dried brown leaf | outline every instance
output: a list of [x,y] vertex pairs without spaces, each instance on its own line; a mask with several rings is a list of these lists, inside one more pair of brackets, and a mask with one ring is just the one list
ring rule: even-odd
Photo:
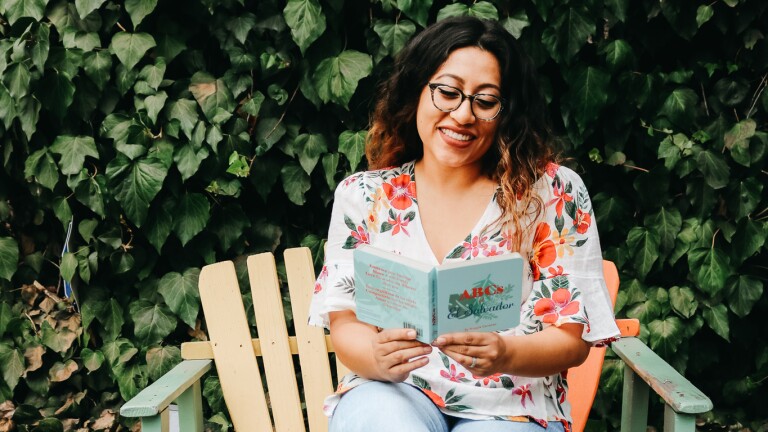
[[25,373],[34,371],[40,368],[43,364],[42,357],[46,349],[41,345],[29,346],[31,347],[26,348],[24,355],[27,364],[27,368],[25,369]]
[[58,362],[53,365],[49,371],[49,377],[52,382],[61,382],[65,381],[70,378],[73,373],[79,369],[77,363],[72,360],[68,360],[66,363],[62,363]]
[[15,425],[13,421],[9,418],[2,418],[4,419],[0,419],[0,432],[10,432],[15,430]]
[[5,419],[6,418],[11,418],[13,415],[15,411],[15,407],[14,403],[10,400],[8,400],[0,404],[0,417]]
[[38,289],[33,285],[23,285],[21,288],[21,295],[23,302],[29,306],[34,306],[35,303],[38,297],[39,293]]
[[104,409],[101,413],[100,417],[96,421],[92,423],[91,428],[94,430],[101,430],[110,428],[114,425],[116,418],[115,412],[109,409]]

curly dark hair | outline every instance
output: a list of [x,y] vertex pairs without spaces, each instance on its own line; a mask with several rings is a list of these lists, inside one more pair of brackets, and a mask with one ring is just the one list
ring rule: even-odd
[[395,59],[392,73],[378,88],[377,99],[367,139],[366,152],[370,170],[399,165],[423,157],[423,147],[417,131],[416,114],[420,96],[429,79],[455,50],[466,47],[477,47],[494,55],[499,63],[501,75],[501,96],[506,102],[497,120],[499,122],[495,143],[484,156],[482,162],[485,173],[500,184],[501,192],[497,197],[502,213],[501,222],[512,234],[514,249],[519,249],[523,233],[532,226],[542,213],[543,205],[542,199],[532,193],[533,185],[543,173],[548,163],[555,161],[556,157],[553,145],[555,140],[546,110],[546,102],[540,91],[533,63],[516,40],[499,22],[465,16],[445,19],[428,27],[409,41]]

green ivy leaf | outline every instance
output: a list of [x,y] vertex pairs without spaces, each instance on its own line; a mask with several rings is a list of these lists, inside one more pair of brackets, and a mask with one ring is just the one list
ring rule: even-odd
[[85,73],[96,85],[100,90],[104,89],[105,84],[109,81],[112,64],[112,57],[109,52],[101,50],[85,53],[83,60],[83,69]]
[[59,172],[53,156],[49,153],[47,148],[43,148],[31,154],[25,162],[24,176],[28,178],[33,178],[41,185],[52,191],[59,180]]
[[577,72],[574,77],[570,80],[570,88],[565,97],[568,102],[571,114],[574,118],[580,132],[583,133],[589,125],[593,123],[599,116],[601,111],[606,105],[608,98],[608,94],[607,90],[610,79],[610,75],[599,69],[590,66]]
[[73,343],[79,335],[66,327],[61,327],[57,329],[53,329],[47,320],[41,324],[40,339],[43,344],[52,350],[58,353],[63,353],[70,349]]
[[239,205],[233,204],[229,204],[222,207],[214,221],[209,227],[216,236],[220,243],[223,251],[227,251],[235,245],[244,243],[244,230],[252,225],[250,219]]
[[0,279],[4,279],[9,281],[18,268],[19,258],[19,248],[15,239],[8,237],[0,237]]
[[596,25],[591,16],[585,7],[570,7],[565,11],[557,16],[556,20],[546,27],[541,37],[545,47],[555,61],[560,64],[567,64],[571,63],[572,59],[581,49],[587,42],[591,35],[595,33]]
[[372,70],[372,56],[352,50],[346,50],[336,57],[327,58],[320,62],[313,75],[312,80],[320,98],[324,103],[333,102],[346,108],[356,89],[359,81],[370,74]]
[[144,105],[147,112],[147,115],[152,122],[156,124],[158,115],[165,105],[168,96],[165,91],[161,91],[156,94],[148,96],[144,101]]
[[[0,303],[0,337],[3,337],[5,333],[9,323],[15,316],[11,310],[10,306],[4,301]],[[2,248],[2,238],[0,238],[0,251]]]
[[96,317],[103,325],[104,332],[103,337],[105,341],[114,341],[121,333],[123,325],[125,322],[122,305],[115,299],[113,298],[105,303],[105,307],[101,314]]
[[157,380],[179,363],[181,362],[181,352],[179,348],[174,346],[165,346],[163,347],[154,347],[149,349],[146,354],[147,368],[148,375],[151,380]]
[[688,257],[688,262],[692,277],[701,290],[713,296],[722,290],[725,286],[726,281],[733,272],[728,255],[718,248],[712,247],[700,247],[690,251]]
[[614,15],[615,15],[618,20],[622,22],[626,22],[627,18],[627,14],[630,4],[630,0],[606,0],[605,4],[607,9]]
[[468,15],[482,19],[498,21],[498,12],[495,6],[491,3],[487,1],[479,1],[473,3],[468,10]]
[[23,355],[20,351],[5,343],[0,342],[0,370],[2,370],[2,375],[5,382],[11,391],[15,388],[19,380],[24,373],[24,365],[25,363]]
[[325,16],[319,3],[317,0],[288,0],[283,13],[287,24],[291,30],[291,35],[293,39],[299,47],[302,54],[304,54],[307,48],[325,32],[326,26]]
[[210,75],[204,72],[197,72],[192,76],[189,90],[198,102],[209,121],[215,124],[219,124],[224,122],[230,118],[235,108],[235,104],[233,95],[221,79],[216,79]]
[[121,204],[128,218],[139,227],[144,223],[149,205],[160,190],[169,168],[153,156],[132,161],[120,154],[107,165],[106,173],[116,198]]
[[697,7],[696,16],[696,22],[699,29],[702,25],[710,20],[714,14],[714,10],[711,5],[701,5]]
[[31,18],[39,22],[44,16],[45,9],[47,2],[46,0],[4,0],[1,5],[5,11],[4,14],[9,24],[12,25],[21,18]]
[[286,163],[281,170],[281,176],[283,184],[283,188],[291,202],[301,206],[305,203],[305,199],[304,194],[309,190],[311,186],[309,177],[303,168],[298,164],[294,162]]
[[718,304],[709,308],[708,308],[703,311],[703,316],[707,325],[725,340],[730,342],[729,335],[729,320],[726,306],[723,304]]
[[632,47],[626,40],[620,39],[616,39],[604,45],[599,51],[600,54],[604,55],[606,63],[611,71],[616,71],[630,65],[634,59],[634,55]]
[[65,280],[71,282],[74,276],[77,269],[78,263],[75,254],[70,252],[63,253],[61,260],[60,269],[61,275]]
[[198,170],[201,163],[209,156],[209,150],[205,147],[201,147],[197,151],[191,143],[187,143],[176,148],[174,154],[174,161],[182,177],[185,181],[194,175]]
[[105,360],[104,354],[98,350],[94,351],[88,348],[83,348],[80,354],[83,361],[83,365],[88,371],[88,373],[93,372],[97,370],[101,367]]
[[35,25],[36,28],[34,32],[34,43],[31,48],[31,57],[37,70],[42,72],[44,70],[44,66],[49,54],[50,47],[50,43],[49,39],[50,35],[50,24],[46,23],[40,23]]
[[688,287],[684,287],[672,286],[669,291],[670,302],[673,310],[684,318],[691,318],[695,313],[698,306],[698,302],[695,298],[694,292]]
[[648,215],[644,218],[644,225],[650,230],[658,232],[659,242],[662,251],[667,252],[672,250],[675,244],[675,240],[682,227],[682,218],[679,210],[673,207],[669,208],[662,207],[656,214]]
[[250,13],[240,13],[233,17],[225,24],[226,28],[230,31],[241,44],[245,44],[247,37],[251,30],[257,26],[257,17]]
[[439,10],[436,19],[438,22],[444,19],[456,16],[467,16],[469,7],[466,5],[459,3],[454,3],[446,6]]
[[530,19],[528,17],[525,9],[521,9],[501,21],[504,28],[518,40],[521,36],[523,30],[531,25]]
[[162,83],[166,70],[166,62],[162,57],[158,57],[155,61],[155,63],[144,66],[139,73],[138,78],[146,82],[149,87],[156,91]]
[[754,255],[762,248],[766,241],[763,225],[748,218],[744,218],[739,224],[733,237],[731,243],[733,246],[732,252],[739,262],[744,260]]
[[651,321],[647,326],[650,331],[650,348],[657,352],[660,356],[668,358],[672,357],[676,351],[683,338],[683,323],[677,316],[671,316],[664,319]]
[[183,195],[174,211],[175,215],[173,223],[173,231],[181,241],[182,245],[186,245],[189,241],[204,229],[210,217],[210,204],[204,195],[196,193],[192,193]]
[[764,187],[763,183],[755,178],[749,178],[739,181],[728,188],[728,193],[726,196],[726,202],[730,213],[734,215],[737,220],[745,217],[749,215],[756,209],[760,202],[762,191]]
[[433,0],[397,0],[397,8],[403,12],[407,16],[423,27],[427,26],[427,21],[430,7],[432,6]]
[[129,306],[129,311],[134,323],[134,334],[139,341],[144,344],[149,345],[158,343],[167,336],[176,328],[176,320],[172,313],[165,304],[155,304],[147,300],[139,300],[132,302]]
[[198,122],[199,118],[199,115],[197,111],[197,104],[195,101],[187,99],[180,99],[172,102],[169,106],[168,118],[173,119],[177,119],[180,123],[182,130],[188,138],[191,138],[194,128]]
[[133,363],[135,364],[121,365],[115,372],[116,378],[119,388],[121,397],[125,400],[129,400],[139,393],[139,391],[147,386],[148,378],[145,370],[145,366]]
[[337,153],[330,153],[323,155],[322,160],[323,171],[324,171],[326,182],[331,190],[335,189],[336,185],[335,176],[338,166],[340,159],[340,155]]
[[678,88],[671,92],[664,102],[659,112],[660,115],[664,116],[677,126],[682,128],[689,124],[696,112],[696,106],[698,103],[698,96],[694,91],[688,88]]
[[696,159],[698,164],[698,168],[702,173],[707,184],[712,188],[716,190],[725,187],[728,183],[730,175],[730,169],[722,156],[714,152],[707,150],[699,152]]
[[173,222],[171,215],[164,207],[156,205],[150,211],[150,216],[145,227],[147,239],[159,254],[161,249],[172,230]]
[[637,276],[642,280],[648,275],[659,256],[659,238],[656,232],[643,227],[634,227],[629,232],[627,238],[627,245],[633,256],[633,261]]
[[89,136],[82,136],[60,135],[54,141],[50,148],[51,152],[61,155],[61,159],[59,165],[63,174],[68,175],[73,175],[78,174],[83,167],[86,155],[98,159],[99,155],[93,137]]
[[141,60],[148,50],[156,46],[156,42],[150,34],[144,33],[117,32],[113,37],[109,48],[111,52],[115,54],[123,65],[131,71],[137,63]]
[[31,95],[27,95],[19,100],[18,114],[18,118],[21,123],[22,129],[29,141],[36,130],[40,115],[41,105],[37,98]]
[[183,321],[192,328],[194,328],[199,311],[200,304],[198,286],[198,282],[200,270],[193,268],[189,268],[182,274],[175,272],[168,273],[161,278],[159,282],[158,292],[162,295],[166,303],[175,314]]
[[125,0],[125,8],[130,16],[133,23],[134,29],[143,21],[145,17],[154,11],[157,5],[157,0]]
[[299,162],[307,174],[311,174],[319,159],[321,154],[327,152],[327,146],[325,138],[322,134],[300,134],[294,141],[294,149],[297,150]]
[[338,140],[339,152],[343,153],[349,161],[351,171],[355,171],[365,153],[365,142],[367,135],[367,130],[356,131],[350,131],[348,130],[341,133]]
[[400,20],[396,22],[389,20],[377,20],[374,26],[374,30],[380,37],[384,46],[390,55],[395,55],[403,48],[405,44],[416,32],[416,27],[414,23],[408,20]]
[[10,93],[17,101],[28,94],[30,89],[31,74],[26,63],[13,63],[7,67],[3,75],[3,81]]
[[731,311],[741,318],[744,318],[748,316],[757,302],[762,298],[764,288],[763,283],[760,279],[749,275],[739,275],[729,280],[729,289],[728,302]]
[[85,19],[90,13],[99,8],[107,1],[105,0],[75,0],[75,6],[79,15],[80,19]]

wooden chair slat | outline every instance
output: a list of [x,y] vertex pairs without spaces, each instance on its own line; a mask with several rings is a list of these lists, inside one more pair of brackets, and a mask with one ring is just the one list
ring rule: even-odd
[[257,328],[264,364],[265,372],[274,422],[276,432],[285,432],[290,431],[305,432],[301,405],[285,319],[274,257],[270,252],[248,257],[247,264]]
[[256,357],[253,352],[250,333],[234,266],[231,260],[206,266],[202,269],[199,279],[200,295],[222,390],[235,429],[241,431],[271,431],[272,427]]
[[311,254],[308,248],[287,249],[284,255],[293,315],[296,330],[296,334],[309,427],[312,432],[327,432],[328,422],[322,410],[322,404],[325,397],[333,391],[331,372],[325,335],[322,328],[307,325],[309,307],[314,289],[315,277]]

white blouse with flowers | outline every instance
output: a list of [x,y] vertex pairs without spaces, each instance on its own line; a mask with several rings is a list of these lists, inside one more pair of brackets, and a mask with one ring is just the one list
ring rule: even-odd
[[[520,335],[535,333],[549,326],[567,323],[584,324],[583,339],[595,345],[606,344],[619,336],[602,272],[602,256],[591,204],[586,188],[578,175],[568,168],[550,164],[534,186],[545,206],[543,214],[524,238],[520,252],[531,263],[527,281],[523,287],[520,325],[500,333]],[[317,280],[308,323],[328,328],[328,312],[355,309],[352,252],[358,245],[366,243],[431,264],[510,253],[510,233],[497,229],[501,210],[495,199],[491,200],[472,232],[440,261],[434,256],[421,227],[413,162],[400,167],[357,173],[347,178],[337,187],[326,248],[325,264]],[[406,382],[420,389],[446,414],[465,418],[534,421],[544,426],[550,421],[562,422],[570,430],[570,407],[566,399],[567,384],[563,373],[540,378],[519,377],[505,374],[476,376],[437,349],[433,349],[427,365],[412,372]],[[350,373],[342,379],[335,394],[328,397],[325,404],[326,414],[331,415],[342,394],[367,380]]]

